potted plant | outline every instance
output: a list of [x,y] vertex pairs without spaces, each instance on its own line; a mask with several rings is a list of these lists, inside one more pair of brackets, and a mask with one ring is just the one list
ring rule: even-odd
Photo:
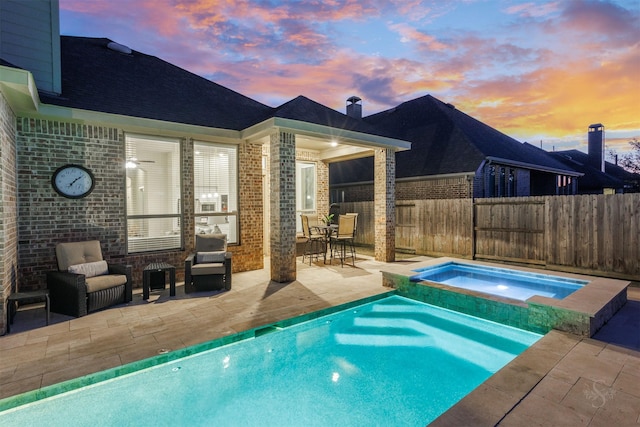
[[327,214],[329,215],[324,215],[322,219],[326,226],[332,225],[330,224],[332,223],[334,216],[334,214]]

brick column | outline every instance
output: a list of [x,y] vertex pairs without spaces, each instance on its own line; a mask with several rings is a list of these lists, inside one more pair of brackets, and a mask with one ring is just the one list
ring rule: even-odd
[[296,280],[296,198],[295,179],[296,175],[295,150],[295,134],[279,132],[271,135],[270,144],[270,228],[270,264],[271,280],[278,282],[287,282]]
[[16,273],[18,266],[18,233],[19,225],[18,221],[17,184],[17,169],[16,118],[4,96],[0,92],[0,198],[2,202],[2,209],[0,209],[0,336],[6,332],[6,301],[10,294],[17,290],[29,290],[27,289],[18,289],[18,279]]
[[376,149],[374,159],[374,207],[375,221],[374,225],[375,241],[375,259],[379,261],[388,262],[393,262],[395,259],[395,152],[390,149]]
[[329,165],[322,161],[317,161],[317,205],[318,219],[321,219],[323,215],[328,214],[330,205],[329,202]]

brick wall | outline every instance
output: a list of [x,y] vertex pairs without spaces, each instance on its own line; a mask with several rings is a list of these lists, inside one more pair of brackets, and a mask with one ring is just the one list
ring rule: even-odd
[[[185,223],[185,250],[126,255],[125,165],[124,130],[111,127],[20,117],[17,121],[17,141],[19,226],[18,251],[20,288],[26,290],[46,288],[45,271],[56,269],[55,246],[58,242],[96,239],[101,241],[103,255],[106,260],[133,265],[133,287],[142,287],[142,269],[152,261],[161,261],[176,265],[177,280],[184,280],[184,258],[193,250],[195,238],[189,231],[194,229],[193,218],[193,140],[182,139],[183,188]],[[241,245],[228,247],[234,254],[234,271],[256,268],[262,265],[262,248],[261,227],[262,204],[260,154],[260,147],[244,146],[239,149],[241,205],[240,219]],[[88,198],[76,200],[67,199],[57,195],[50,184],[51,176],[57,167],[70,163],[85,165],[95,174],[96,187]]]
[[6,332],[6,299],[17,286],[17,267],[18,263],[17,248],[17,229],[16,166],[15,135],[15,117],[2,93],[0,93],[0,197],[2,201],[0,209],[0,336]]
[[[456,177],[458,176],[432,179],[413,180],[409,181],[408,180],[396,181],[396,200],[414,200],[437,199],[466,198],[473,197],[473,182],[469,182],[465,177]],[[340,195],[344,192],[344,202],[350,202],[373,201],[374,186],[372,182],[359,184],[332,187],[332,193]],[[340,196],[337,201],[343,201]]]
[[462,176],[456,176],[454,177],[445,177],[441,178],[404,181],[398,182],[396,186],[397,190],[396,196],[397,200],[445,199],[471,198],[473,189],[472,183]]
[[264,268],[264,242],[263,219],[264,212],[263,205],[262,149],[261,145],[248,143],[242,143],[239,148],[239,169],[240,173],[239,186],[239,211],[241,228],[240,229],[240,246],[232,248],[234,253],[234,271],[246,271]]

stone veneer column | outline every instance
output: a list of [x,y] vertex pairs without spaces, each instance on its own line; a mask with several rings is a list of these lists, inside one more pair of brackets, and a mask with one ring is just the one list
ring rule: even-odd
[[374,159],[374,207],[375,221],[374,225],[375,243],[375,259],[379,261],[388,262],[393,262],[395,259],[395,152],[391,149],[376,149]]
[[271,280],[278,282],[287,282],[296,280],[296,190],[295,186],[296,168],[295,134],[285,132],[278,132],[271,135],[270,142],[270,180],[271,184],[270,199],[270,262]]

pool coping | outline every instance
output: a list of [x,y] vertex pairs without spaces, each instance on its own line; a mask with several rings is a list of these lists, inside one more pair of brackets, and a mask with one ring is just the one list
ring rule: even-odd
[[[628,281],[535,268],[448,257],[444,257],[407,265],[395,265],[386,267],[382,272],[384,286],[398,290],[400,294],[425,302],[539,333],[546,333],[553,329],[569,332],[584,337],[592,337],[626,302]],[[524,301],[474,291],[429,281],[413,282],[409,279],[417,274],[415,270],[432,267],[452,262],[474,266],[482,266],[589,281],[584,286],[563,299],[557,299],[540,296],[534,296]]]
[[509,415],[556,367],[583,339],[570,333],[553,330],[548,333],[505,366],[490,377],[432,422],[429,427],[446,427],[454,425],[466,426],[497,425]]

